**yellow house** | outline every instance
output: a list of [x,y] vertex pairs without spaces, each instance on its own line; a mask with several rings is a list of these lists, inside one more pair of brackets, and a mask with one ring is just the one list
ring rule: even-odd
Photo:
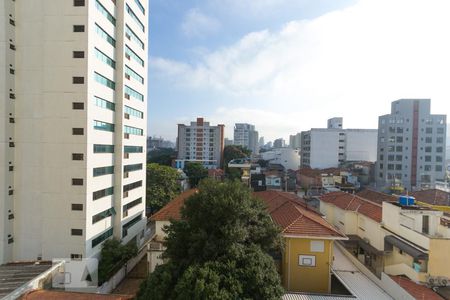
[[345,240],[348,238],[328,223],[317,213],[307,208],[303,201],[295,195],[288,193],[276,191],[255,192],[255,196],[263,200],[266,204],[273,221],[280,226],[285,243],[283,252],[281,256],[281,271],[282,283],[286,291],[291,292],[300,292],[331,293],[331,270],[333,259],[333,248],[335,240]]

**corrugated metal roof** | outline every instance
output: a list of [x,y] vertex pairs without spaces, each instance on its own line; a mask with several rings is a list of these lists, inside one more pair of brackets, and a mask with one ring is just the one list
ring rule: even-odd
[[353,300],[357,298],[350,296],[329,295],[314,294],[294,293],[288,293],[284,295],[283,294],[282,300],[344,300],[351,299]]
[[384,299],[389,300],[394,299],[391,297],[382,289],[366,276],[358,270],[356,266],[346,257],[338,247],[334,247],[334,259],[332,271],[336,276],[349,290],[349,291],[359,299],[372,300],[382,300]]

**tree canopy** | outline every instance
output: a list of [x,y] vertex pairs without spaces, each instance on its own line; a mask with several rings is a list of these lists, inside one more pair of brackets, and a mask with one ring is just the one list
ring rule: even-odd
[[171,166],[172,164],[172,160],[176,158],[176,154],[175,149],[171,148],[158,148],[160,149],[156,149],[149,151],[148,150],[147,158],[147,162],[150,163],[156,163],[162,165]]
[[191,187],[196,187],[202,179],[208,177],[208,171],[201,163],[187,162],[185,166],[184,171],[185,172],[187,177],[188,177],[189,183]]
[[166,250],[163,256],[168,262],[155,268],[155,270],[142,285],[137,299],[279,299],[283,292],[273,259],[269,254],[281,250],[281,238],[278,227],[274,225],[260,200],[253,197],[248,189],[238,182],[227,181],[223,183],[212,180],[205,180],[200,183],[199,192],[187,199],[181,211],[181,220],[172,222],[167,229]]
[[251,150],[239,145],[228,145],[224,147],[224,166],[226,170],[226,168],[231,160],[239,158],[245,158],[250,156],[251,154]]
[[178,182],[179,174],[176,169],[168,166],[160,165],[155,163],[147,164],[147,207],[149,207],[152,213],[156,212],[165,205],[171,200],[179,194],[180,190],[180,185]]

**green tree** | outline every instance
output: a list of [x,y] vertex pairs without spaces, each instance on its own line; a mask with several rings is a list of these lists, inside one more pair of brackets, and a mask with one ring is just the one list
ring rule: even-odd
[[117,239],[109,239],[103,243],[101,253],[101,258],[99,264],[98,274],[99,282],[102,283],[106,281],[125,264],[128,260],[137,255],[138,250],[135,243],[124,245]]
[[262,202],[252,196],[250,191],[240,183],[228,181],[222,183],[211,180],[205,180],[200,183],[199,192],[187,199],[181,211],[182,220],[171,223],[167,228],[166,250],[164,256],[169,262],[159,266],[155,270],[142,285],[137,299],[280,299],[283,292],[273,259],[269,254],[281,250],[281,238],[278,227],[272,222]]
[[208,177],[208,171],[202,164],[198,163],[188,162],[185,166],[184,171],[189,179],[189,183],[191,187],[197,187],[200,181],[201,180],[205,178]]
[[152,213],[156,212],[165,205],[171,200],[179,194],[180,190],[180,185],[178,181],[180,175],[177,170],[171,167],[157,164],[156,163],[152,163],[147,165],[147,188],[146,186],[147,194],[147,207],[149,207]]
[[171,166],[172,164],[172,160],[176,158],[176,154],[175,149],[169,148],[161,148],[153,150],[152,150],[148,152],[147,157],[147,163],[156,163],[162,165]]
[[229,145],[224,147],[224,165],[225,171],[227,167],[229,162],[234,159],[250,157],[251,153],[251,151],[239,145]]

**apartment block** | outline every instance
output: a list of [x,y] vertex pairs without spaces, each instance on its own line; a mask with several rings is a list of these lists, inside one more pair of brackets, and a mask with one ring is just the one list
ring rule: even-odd
[[301,147],[301,133],[298,133],[294,135],[290,135],[289,140],[289,147],[295,149],[300,149]]
[[377,129],[342,129],[342,118],[333,118],[328,121],[328,128],[312,128],[311,130],[301,132],[301,163],[302,167],[319,168],[319,169],[330,168],[336,168],[341,163],[348,161],[365,161],[376,162],[377,136]]
[[379,117],[377,154],[378,158],[376,175],[378,187],[395,186],[400,186],[409,190],[433,187],[436,181],[442,181],[445,177],[446,125],[446,115],[430,114],[431,99],[401,99],[391,103],[391,113]]
[[0,91],[3,96],[0,107],[0,262],[59,258],[64,257],[81,258],[97,256],[104,240],[114,237],[125,243],[142,241],[145,225],[145,179],[147,108],[148,4],[146,0],[72,0],[62,1],[42,0],[24,1],[5,0],[0,3]]
[[255,130],[255,126],[250,124],[244,123],[236,123],[234,127],[234,140],[233,145],[239,145],[252,151],[252,154],[258,154],[259,150],[258,141],[258,131]]
[[176,162],[176,168],[184,168],[186,162],[197,162],[202,164],[209,169],[219,168],[222,164],[223,160],[224,138],[224,125],[220,124],[216,126],[212,126],[202,118],[197,118],[197,120],[189,124],[191,125],[178,124],[177,148],[178,154]]

